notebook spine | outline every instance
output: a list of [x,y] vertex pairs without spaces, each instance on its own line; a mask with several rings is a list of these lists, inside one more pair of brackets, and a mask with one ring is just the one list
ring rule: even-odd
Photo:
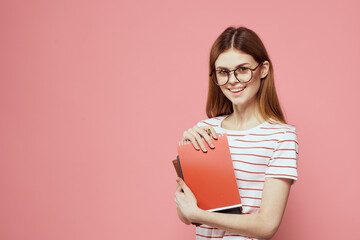
[[185,182],[183,175],[181,167],[179,155],[177,155],[177,161],[180,175],[180,176]]

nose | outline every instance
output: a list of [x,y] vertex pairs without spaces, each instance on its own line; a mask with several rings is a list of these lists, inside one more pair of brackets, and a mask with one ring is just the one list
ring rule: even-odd
[[236,79],[238,78],[235,77],[235,73],[236,72],[232,71],[230,72],[229,73],[229,83],[233,85],[240,83],[241,85],[245,85]]

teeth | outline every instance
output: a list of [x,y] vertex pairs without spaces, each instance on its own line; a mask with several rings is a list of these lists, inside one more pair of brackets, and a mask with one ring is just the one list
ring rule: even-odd
[[240,88],[238,89],[233,89],[235,90],[231,89],[229,90],[232,92],[238,92],[243,90],[245,88]]

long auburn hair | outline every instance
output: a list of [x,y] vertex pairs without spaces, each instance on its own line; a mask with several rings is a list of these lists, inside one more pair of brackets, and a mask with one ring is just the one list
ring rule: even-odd
[[[215,41],[210,51],[209,74],[215,69],[215,61],[221,53],[231,48],[234,48],[244,52],[250,55],[259,63],[260,63],[266,60],[269,62],[269,71],[266,77],[261,79],[260,87],[256,97],[257,102],[261,116],[265,119],[265,121],[272,119],[282,123],[286,123],[276,92],[274,78],[273,65],[261,40],[255,32],[245,27],[240,27],[236,28],[232,27],[228,27]],[[233,106],[231,101],[224,95],[219,86],[215,84],[212,78],[216,76],[213,74],[209,79],[209,86],[206,107],[206,115],[210,118],[233,113]]]

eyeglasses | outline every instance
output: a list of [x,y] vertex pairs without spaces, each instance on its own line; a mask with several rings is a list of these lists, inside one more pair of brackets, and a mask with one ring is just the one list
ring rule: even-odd
[[219,86],[225,85],[229,80],[230,73],[233,72],[235,77],[238,81],[242,83],[246,83],[250,81],[252,79],[253,73],[259,66],[263,64],[263,63],[258,64],[255,68],[244,67],[242,66],[234,70],[229,71],[221,69],[222,70],[213,70],[209,76],[211,77],[214,73],[215,71],[215,76],[213,77],[212,78],[215,84]]

